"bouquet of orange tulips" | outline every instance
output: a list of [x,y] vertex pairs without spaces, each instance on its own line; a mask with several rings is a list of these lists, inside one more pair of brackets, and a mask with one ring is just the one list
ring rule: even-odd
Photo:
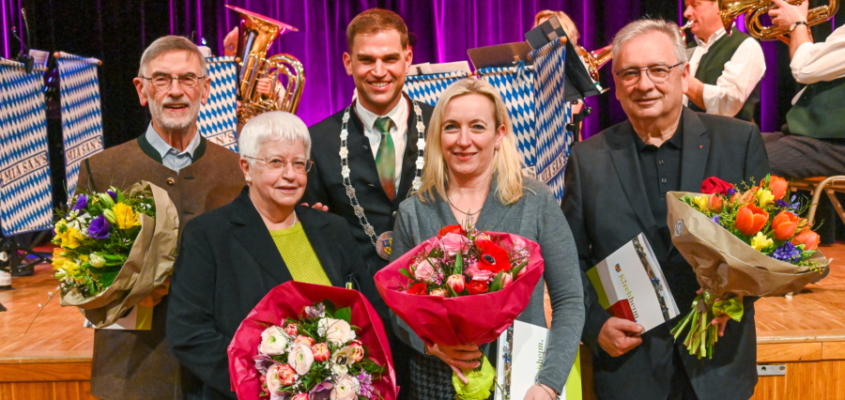
[[821,277],[829,262],[818,250],[819,236],[802,216],[807,209],[795,195],[788,198],[789,183],[781,177],[768,175],[755,186],[743,185],[738,188],[715,177],[708,178],[702,185],[702,193],[671,192],[667,194],[668,214],[667,222],[673,232],[672,239],[675,246],[693,268],[703,290],[694,300],[691,311],[672,331],[676,340],[687,326],[690,330],[684,343],[692,355],[711,357],[718,337],[717,327],[708,323],[723,313],[738,322],[744,312],[741,296],[773,296],[795,291]]

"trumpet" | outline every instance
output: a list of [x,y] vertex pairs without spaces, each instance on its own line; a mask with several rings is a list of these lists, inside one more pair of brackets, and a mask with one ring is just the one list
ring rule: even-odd
[[609,45],[594,51],[589,52],[581,46],[575,45],[575,48],[578,55],[584,62],[591,77],[594,81],[598,82],[600,77],[599,70],[612,59],[612,45]]
[[[238,121],[240,125],[245,124],[250,118],[264,112],[278,110],[296,113],[305,83],[304,66],[293,55],[283,53],[270,56],[266,55],[275,38],[288,31],[297,31],[297,29],[287,24],[235,6],[226,5],[226,7],[240,14],[240,36],[238,50],[238,61],[240,68],[238,72],[238,97],[241,102],[238,112]],[[269,78],[277,85],[283,85],[284,90],[277,90],[274,95],[266,96],[258,93],[256,87],[258,79]],[[286,84],[282,81],[282,77],[286,78]]]
[[[746,29],[750,35],[761,40],[776,40],[780,36],[788,34],[788,31],[772,26],[764,26],[760,19],[763,15],[767,15],[769,10],[773,7],[770,0],[719,0],[719,6],[721,19],[727,33],[731,33],[733,22],[740,14],[749,13],[746,17]],[[834,16],[838,9],[838,0],[830,0],[828,5],[816,7],[809,10],[807,24],[813,26],[826,22]],[[808,0],[785,0],[792,5],[798,5]]]

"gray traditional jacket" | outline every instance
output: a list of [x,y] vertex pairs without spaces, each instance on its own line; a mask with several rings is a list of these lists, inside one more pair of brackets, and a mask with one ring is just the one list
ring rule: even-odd
[[[545,359],[537,380],[561,393],[576,356],[584,321],[583,290],[579,271],[577,251],[567,222],[549,188],[537,180],[524,178],[524,195],[516,204],[504,205],[496,198],[497,186],[495,177],[475,226],[481,230],[513,233],[539,243],[545,263],[544,275],[533,291],[529,305],[517,319],[521,321],[540,326],[547,326],[544,309],[544,281],[547,285],[552,307],[552,325]],[[435,236],[442,227],[457,223],[448,203],[437,195],[435,200],[422,203],[416,195],[401,203],[395,226],[392,259],[395,260],[421,242]],[[424,343],[408,326],[393,314],[397,335],[419,352],[424,353]]]

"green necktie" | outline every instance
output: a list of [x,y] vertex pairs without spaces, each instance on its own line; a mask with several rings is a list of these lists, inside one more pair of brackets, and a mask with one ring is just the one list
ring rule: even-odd
[[381,133],[382,137],[375,159],[380,181],[383,188],[386,193],[392,201],[395,197],[395,151],[393,141],[389,131],[391,120],[386,117],[380,117],[375,122],[375,128]]

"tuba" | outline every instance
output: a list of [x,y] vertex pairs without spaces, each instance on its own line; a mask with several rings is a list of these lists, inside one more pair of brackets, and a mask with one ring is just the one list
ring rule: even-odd
[[[274,40],[279,36],[289,31],[299,31],[287,24],[235,6],[226,5],[226,7],[238,13],[241,17],[239,32],[238,56],[236,60],[239,64],[237,93],[240,104],[238,111],[238,125],[243,125],[252,117],[267,111],[284,111],[296,113],[305,83],[304,67],[301,62],[291,55],[282,53],[267,57],[267,53]],[[269,78],[274,82],[277,89],[274,94],[269,96],[256,92],[258,79]]]
[[575,48],[578,54],[584,62],[588,72],[593,80],[597,82],[600,77],[599,70],[612,59],[612,45],[609,45],[594,51],[590,52],[580,46],[576,45]]
[[[761,40],[774,40],[781,36],[790,33],[772,26],[764,26],[760,19],[764,15],[773,7],[770,0],[719,0],[719,6],[722,23],[726,30],[727,34],[731,34],[731,28],[734,21],[740,14],[749,13],[746,17],[746,28],[750,35]],[[838,0],[830,0],[828,5],[813,8],[809,10],[807,24],[811,26],[820,24],[832,18],[838,10]],[[809,0],[785,0],[792,5],[797,5]]]

